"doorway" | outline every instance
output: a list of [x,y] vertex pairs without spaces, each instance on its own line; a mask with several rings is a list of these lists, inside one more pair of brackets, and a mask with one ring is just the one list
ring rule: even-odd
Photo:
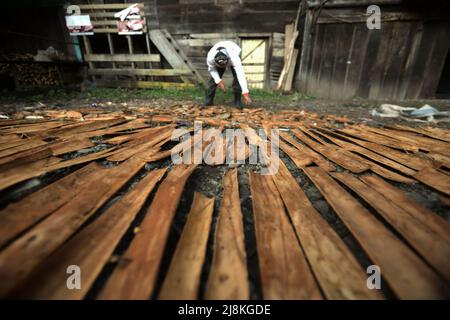
[[242,58],[242,62],[245,74],[247,78],[249,88],[258,88],[262,89],[265,87],[267,70],[267,60],[268,38],[241,38]]

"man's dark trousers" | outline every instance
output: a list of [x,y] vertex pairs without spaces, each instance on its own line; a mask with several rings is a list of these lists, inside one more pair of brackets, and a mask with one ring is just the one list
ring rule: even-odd
[[[214,104],[214,99],[217,86],[217,85],[212,77],[211,77],[208,83],[208,87],[206,91],[206,95],[205,104],[206,106],[210,106]],[[236,73],[233,67],[231,67],[233,78],[232,88],[235,96],[235,104],[239,103],[240,105],[240,100],[242,92],[242,90],[239,84]],[[217,68],[220,77],[221,79],[225,71],[225,68]]]

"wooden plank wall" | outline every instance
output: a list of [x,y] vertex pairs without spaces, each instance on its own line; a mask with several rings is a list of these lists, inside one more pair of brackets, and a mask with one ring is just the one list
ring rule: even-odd
[[364,8],[338,9],[328,8],[323,10],[316,24],[311,39],[309,58],[305,71],[306,81],[301,81],[300,74],[296,79],[295,88],[315,97],[343,99],[357,97],[376,99],[405,99],[432,98],[435,94],[450,44],[450,13],[427,12],[421,13],[417,11],[409,12],[402,8],[382,9],[382,30],[370,30],[365,26]]
[[299,0],[247,0],[243,1],[223,0],[156,0],[157,4],[157,11],[160,27],[165,28],[172,34],[207,33],[259,32],[284,32],[284,25],[294,20],[298,6]]
[[[160,28],[166,28],[178,42],[180,46],[205,79],[209,79],[206,63],[206,56],[212,45],[221,40],[231,40],[239,43],[239,36],[253,37],[257,38],[264,34],[271,38],[271,50],[269,60],[269,84],[272,88],[276,83],[282,68],[284,53],[284,27],[294,19],[298,6],[298,1],[286,0],[264,1],[255,0],[237,1],[224,1],[202,0],[156,0],[158,24]],[[226,72],[224,78],[226,82],[231,82],[231,72]],[[152,17],[147,17],[148,24],[152,22]]]

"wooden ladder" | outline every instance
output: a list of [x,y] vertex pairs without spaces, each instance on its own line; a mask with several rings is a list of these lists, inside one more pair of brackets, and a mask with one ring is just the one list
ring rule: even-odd
[[157,29],[155,30],[150,30],[149,34],[151,40],[169,63],[173,68],[188,69],[192,71],[192,75],[195,80],[193,81],[192,77],[186,76],[181,77],[183,81],[187,83],[191,83],[196,81],[204,85],[206,83],[204,79],[183,51],[179,46],[176,41],[166,29]]

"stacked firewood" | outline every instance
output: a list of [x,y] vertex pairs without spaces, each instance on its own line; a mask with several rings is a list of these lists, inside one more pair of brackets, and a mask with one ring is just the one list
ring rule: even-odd
[[17,54],[13,55],[9,55],[6,57],[2,57],[2,63],[0,63],[0,74],[8,74],[15,78],[15,80],[18,85],[41,86],[54,86],[59,84],[60,80],[58,68],[56,65],[50,64],[37,63],[33,61],[33,55],[29,54]]

